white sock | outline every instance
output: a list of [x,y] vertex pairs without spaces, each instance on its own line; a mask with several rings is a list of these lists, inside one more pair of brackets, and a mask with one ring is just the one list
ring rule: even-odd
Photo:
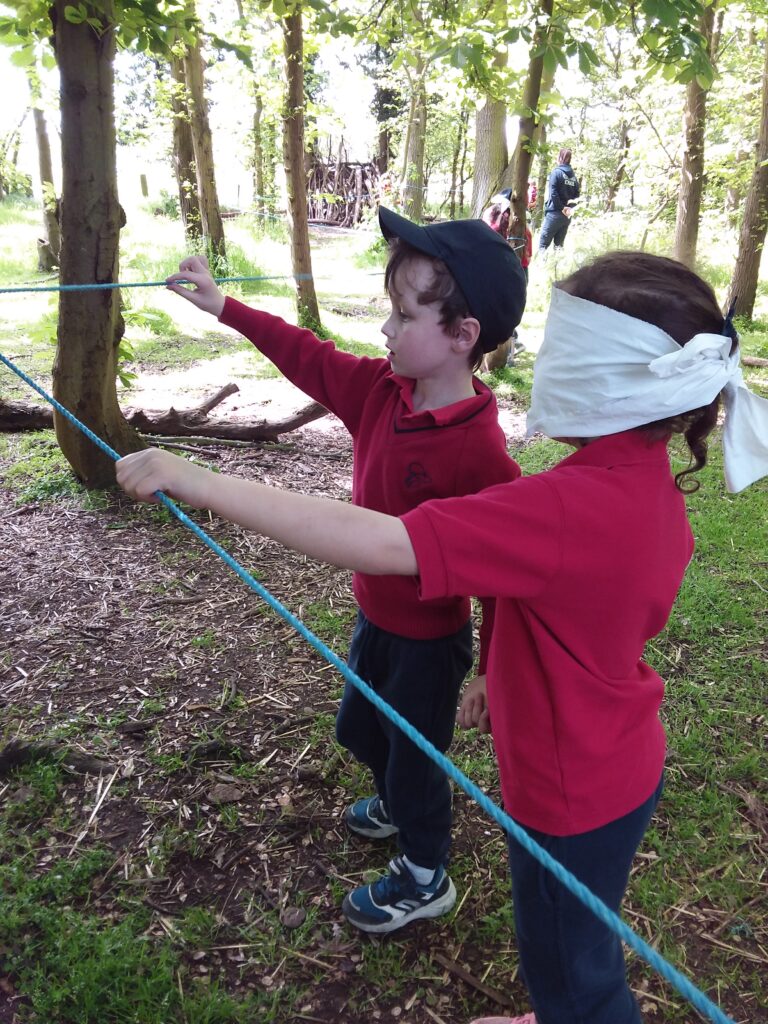
[[435,869],[428,868],[419,866],[410,861],[407,856],[403,856],[403,860],[416,881],[420,885],[428,885],[433,881],[435,873]]

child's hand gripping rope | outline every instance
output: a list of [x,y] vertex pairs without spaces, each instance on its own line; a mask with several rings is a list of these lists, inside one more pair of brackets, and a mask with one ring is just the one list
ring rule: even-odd
[[[181,261],[178,272],[169,276],[166,281],[168,288],[183,297],[202,310],[219,318],[224,307],[225,298],[218,288],[210,272],[207,258],[203,256],[188,256]],[[190,284],[194,286],[191,288],[185,286]]]

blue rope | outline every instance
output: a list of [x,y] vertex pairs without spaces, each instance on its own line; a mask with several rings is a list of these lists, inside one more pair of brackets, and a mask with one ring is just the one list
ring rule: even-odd
[[[611,909],[537,843],[444,755],[356,674],[224,549],[207,534],[160,490],[154,494],[162,504],[216,554],[254,591],[372,703],[383,714],[388,718],[424,753],[443,769],[449,777],[530,854],[546,868],[632,949],[670,983],[704,1016],[717,1024],[736,1024],[733,1020],[622,921]],[[116,461],[122,457],[1,353],[0,360],[109,456]]]
[[[167,286],[167,282],[163,280],[146,282],[113,282],[78,284],[62,284],[47,286],[28,286],[0,287],[0,294],[7,293],[32,292],[67,292],[105,290]],[[217,283],[246,282],[273,280],[310,280],[313,276],[309,274],[297,274],[295,275],[270,275],[250,276],[226,277],[213,278]]]

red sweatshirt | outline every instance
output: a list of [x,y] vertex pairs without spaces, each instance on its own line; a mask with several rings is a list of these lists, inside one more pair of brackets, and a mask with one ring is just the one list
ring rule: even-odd
[[[339,351],[331,342],[322,342],[309,331],[290,325],[281,319],[227,297],[220,321],[245,335],[296,386],[334,413],[351,433],[354,443],[352,503],[398,517],[430,499],[470,494],[494,484],[514,480],[521,474],[518,465],[507,454],[505,437],[498,422],[495,396],[481,381],[474,379],[475,396],[441,409],[413,412],[412,397],[415,381],[394,375],[386,359],[359,357]],[[398,635],[418,639],[432,639],[456,633],[470,618],[469,594],[440,596],[428,601],[420,601],[416,577],[378,576],[356,573],[353,578],[354,595],[365,616],[379,628]],[[481,672],[484,668],[486,643],[492,623],[492,604],[484,607],[481,652]],[[467,537],[475,535],[471,526]]]
[[571,835],[595,829],[634,810],[650,796],[661,778],[666,741],[658,713],[664,690],[663,680],[641,659],[646,642],[664,629],[694,546],[682,495],[673,484],[665,442],[650,443],[641,432],[630,431],[597,439],[550,470],[461,499],[427,503],[403,517],[418,561],[422,597],[431,600],[452,595],[481,593],[496,596],[495,623],[488,662],[488,701],[505,805],[510,815],[529,827],[554,835]]

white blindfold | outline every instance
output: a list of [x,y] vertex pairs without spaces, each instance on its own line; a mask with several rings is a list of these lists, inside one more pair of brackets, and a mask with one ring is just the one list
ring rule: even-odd
[[527,436],[539,431],[551,437],[589,438],[616,433],[706,406],[722,391],[726,419],[723,436],[725,477],[728,489],[735,493],[768,474],[768,402],[745,387],[737,348],[731,356],[731,337],[717,334],[697,334],[683,347],[660,328],[617,311],[571,295],[554,286],[542,346],[535,362],[531,405],[527,420]]

